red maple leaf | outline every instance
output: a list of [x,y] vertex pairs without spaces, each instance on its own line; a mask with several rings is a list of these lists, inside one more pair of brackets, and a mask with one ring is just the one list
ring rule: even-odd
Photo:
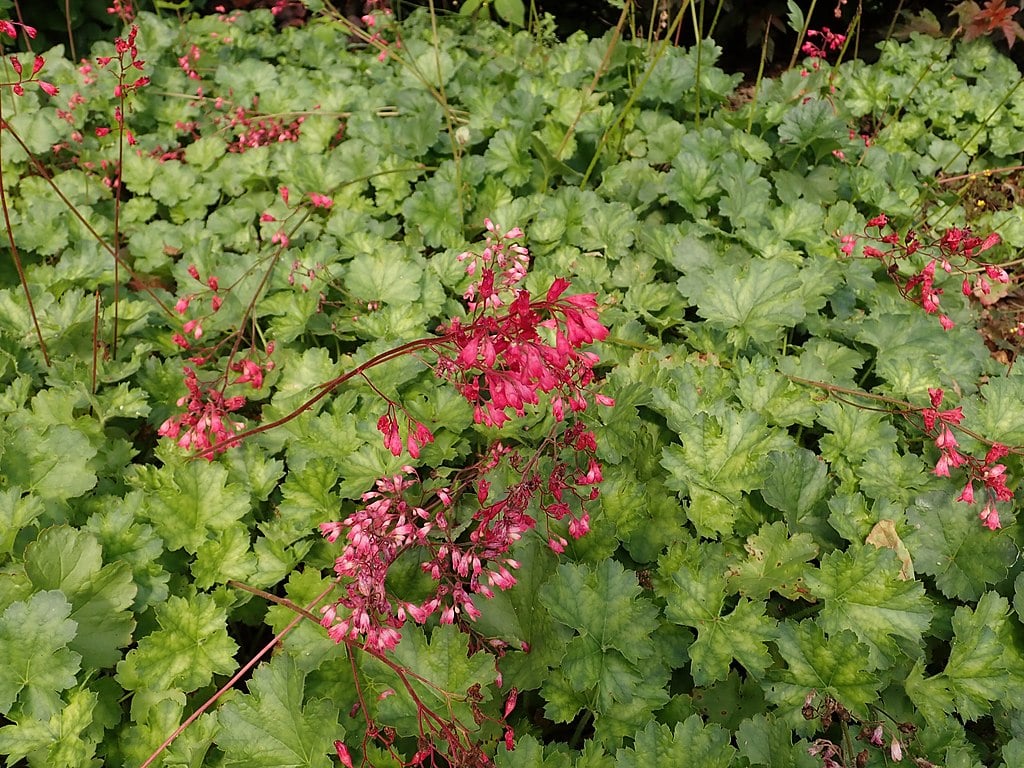
[[1006,7],[1006,0],[988,0],[982,9],[972,0],[968,0],[956,6],[950,15],[959,15],[960,25],[965,30],[964,39],[968,41],[1001,30],[1010,48],[1018,38],[1024,39],[1024,29],[1013,18],[1021,9],[1015,6]]

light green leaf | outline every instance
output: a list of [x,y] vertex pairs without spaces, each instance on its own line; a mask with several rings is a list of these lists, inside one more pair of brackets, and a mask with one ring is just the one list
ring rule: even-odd
[[760,601],[752,602],[742,597],[730,613],[707,620],[695,620],[689,617],[685,622],[672,611],[673,603],[670,596],[667,618],[698,628],[698,637],[689,650],[692,673],[696,684],[703,685],[726,678],[734,658],[755,679],[760,678],[772,662],[766,643],[775,638],[777,622],[765,616],[766,604]]
[[829,432],[820,439],[820,454],[833,466],[858,466],[873,448],[891,447],[897,440],[897,433],[886,415],[860,408],[853,405],[830,400],[822,406],[818,420]]
[[589,706],[588,697],[574,688],[561,669],[555,668],[548,673],[540,692],[544,702],[544,715],[555,723],[571,723],[582,709]]
[[167,602],[156,608],[156,619],[160,628],[139,640],[138,644],[117,666],[117,680],[127,691],[157,692],[172,689],[192,691],[210,683],[214,674],[230,674],[237,666],[233,657],[238,648],[227,634],[227,615],[211,595],[199,594],[191,597],[172,596]]
[[501,19],[509,23],[521,28],[525,26],[525,11],[524,0],[494,0],[494,6],[496,11]]
[[827,467],[812,451],[800,448],[794,448],[786,452],[774,451],[768,455],[767,477],[761,492],[765,502],[784,513],[792,526],[810,514],[823,498],[829,487]]
[[133,491],[122,497],[100,499],[101,510],[90,517],[83,529],[93,534],[99,542],[108,561],[126,563],[131,570],[137,590],[133,608],[137,611],[164,601],[167,597],[170,575],[158,561],[164,549],[162,540],[157,536],[151,526],[137,521],[142,515],[143,496],[141,492]]
[[834,552],[823,556],[819,570],[808,573],[806,583],[809,590],[824,603],[818,622],[826,632],[835,633],[850,628],[868,648],[871,662],[878,669],[890,667],[904,653],[912,658],[920,654],[923,635],[932,620],[933,608],[921,583],[900,578],[900,564],[894,552],[869,545],[854,546],[845,552]]
[[1005,700],[1013,693],[1019,696],[1022,684],[1020,665],[1021,654],[1011,641],[1015,634],[1008,622],[1009,603],[1005,598],[994,592],[987,592],[980,600],[974,610],[967,606],[958,606],[953,617],[954,637],[948,663],[942,674],[952,693],[957,710],[964,718],[973,720],[990,711],[991,702]]
[[670,445],[664,448],[661,463],[671,476],[665,483],[669,488],[688,494],[692,500],[687,514],[702,535],[731,534],[743,492],[753,490],[765,481],[766,471],[764,456],[773,449],[788,447],[788,440],[775,429],[768,427],[763,418],[754,412],[720,408],[715,415],[700,413],[694,415],[688,424],[677,424],[683,445]]
[[732,763],[735,751],[730,742],[730,733],[718,725],[705,725],[698,715],[692,715],[672,730],[663,724],[651,722],[641,731],[636,734],[633,747],[619,750],[616,754],[616,768],[650,768],[654,766],[673,766],[677,768],[728,768]]
[[4,663],[0,665],[0,714],[8,715],[17,699],[21,701],[21,711],[32,717],[47,721],[62,708],[58,693],[75,685],[81,657],[66,646],[76,637],[77,625],[70,617],[72,606],[60,591],[38,592],[26,601],[13,603],[0,616],[0,648],[4,648]]
[[384,251],[357,256],[351,263],[345,280],[346,288],[358,299],[368,302],[382,302],[386,304],[408,305],[417,302],[420,297],[420,283],[423,272],[422,260],[403,253],[400,249],[390,248]]
[[808,754],[806,742],[802,741],[794,744],[791,728],[786,724],[769,715],[759,714],[741,722],[736,734],[736,740],[740,756],[746,759],[752,766],[768,766],[768,768],[816,768],[821,762]]
[[43,514],[44,508],[40,499],[33,495],[24,495],[20,489],[15,487],[11,487],[5,490],[0,491],[0,556],[8,555],[13,553],[16,538],[22,529],[30,525]]
[[256,669],[248,685],[249,694],[230,701],[219,710],[220,729],[214,740],[225,755],[223,765],[250,768],[328,768],[334,764],[328,753],[333,753],[333,739],[344,739],[344,730],[338,722],[338,711],[328,700],[305,701],[305,675],[289,655],[281,654]]
[[25,551],[25,567],[27,575],[37,590],[59,590],[72,604],[71,619],[78,624],[77,636],[68,644],[70,649],[80,654],[83,666],[92,669],[101,669],[112,666],[122,657],[119,649],[129,644],[136,621],[128,609],[132,604],[137,592],[128,563],[118,562],[103,566],[100,545],[90,533],[75,530],[65,525],[45,529]]
[[768,597],[773,590],[791,601],[806,596],[807,592],[803,585],[806,574],[811,568],[807,562],[818,554],[818,546],[809,534],[801,533],[791,536],[785,524],[780,521],[763,525],[757,533],[749,537],[744,546],[749,558],[730,568],[727,574],[730,588],[753,600],[760,600]]
[[80,496],[95,487],[97,480],[92,460],[98,452],[86,436],[79,431],[63,424],[43,426],[25,417],[9,420],[4,450],[0,455],[0,475],[4,476],[9,487],[22,487],[42,500],[57,500],[62,501]]
[[78,689],[69,693],[67,705],[46,720],[26,715],[15,719],[15,723],[0,728],[0,755],[6,755],[9,760],[8,765],[14,765],[27,756],[30,767],[75,768],[93,765],[97,744],[97,732],[87,733],[93,722],[93,714],[97,701],[97,694],[87,689]]
[[[473,728],[474,718],[467,700],[467,692],[474,686],[480,686],[484,702],[489,700],[495,673],[493,659],[489,654],[481,652],[469,654],[469,637],[450,624],[435,627],[428,640],[421,627],[406,625],[402,631],[402,640],[389,656],[402,668],[416,671],[416,678],[408,678],[421,702],[435,711],[449,713],[469,728]],[[365,663],[367,673],[381,689],[390,688],[396,692],[377,703],[377,716],[383,722],[393,726],[403,735],[416,735],[419,731],[419,709],[403,685],[395,677],[393,671],[375,659],[368,658]]]
[[166,464],[158,468],[152,465],[136,467],[130,482],[146,494],[143,513],[163,539],[169,550],[184,549],[193,555],[205,541],[219,536],[247,513],[250,507],[250,497],[241,486],[228,482],[228,472],[223,466],[205,461],[192,461],[182,458]]
[[207,589],[216,584],[223,584],[232,579],[244,582],[248,580],[256,569],[256,559],[251,547],[249,530],[246,526],[239,523],[232,525],[220,532],[218,538],[203,542],[197,550],[195,560],[191,567],[196,586],[201,589]]
[[[571,756],[563,751],[558,751],[556,746],[550,745],[546,747],[539,742],[533,735],[527,734],[516,741],[514,750],[510,752],[502,746],[497,751],[495,763],[498,768],[573,768],[574,763]],[[587,750],[595,742],[589,741],[583,749]],[[610,766],[601,765],[600,768],[613,768],[614,764]],[[578,761],[575,765],[580,768]],[[470,4],[466,3],[463,7]]]
[[804,31],[805,21],[805,17],[803,12],[794,0],[787,0],[787,21],[790,29],[800,34]]
[[778,130],[780,143],[794,147],[798,153],[813,145],[815,158],[819,159],[832,150],[840,147],[839,140],[847,135],[848,129],[843,120],[837,116],[832,104],[824,100],[810,98],[801,101],[786,111]]
[[698,273],[680,278],[677,284],[682,294],[697,304],[697,312],[713,327],[726,331],[728,340],[737,347],[744,347],[748,341],[765,344],[777,342],[783,329],[797,325],[807,314],[802,302],[792,300],[795,295],[800,295],[802,286],[798,267],[788,262],[748,257],[745,261],[737,260],[717,264],[711,273]]
[[1009,445],[1017,445],[1024,444],[1024,376],[993,377],[980,389],[978,397],[965,400],[963,404],[965,423],[971,424],[973,429],[987,439]]

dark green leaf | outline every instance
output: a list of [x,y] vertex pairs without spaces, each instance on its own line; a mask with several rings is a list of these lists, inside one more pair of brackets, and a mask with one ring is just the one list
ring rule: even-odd
[[858,641],[852,631],[846,630],[826,636],[822,629],[811,619],[796,624],[785,622],[779,625],[779,636],[776,643],[786,667],[776,673],[777,681],[767,693],[768,698],[786,712],[799,714],[799,710],[807,693],[813,690],[830,695],[859,716],[866,717],[866,705],[878,699],[879,680],[874,674],[876,667],[869,659],[869,649]]
[[1001,580],[1017,556],[1016,547],[1008,537],[991,532],[981,524],[969,506],[953,501],[953,493],[934,492],[919,497],[907,511],[907,519],[913,530],[903,538],[913,558],[915,570],[933,576],[937,585],[944,595],[964,600],[977,599],[988,586]]

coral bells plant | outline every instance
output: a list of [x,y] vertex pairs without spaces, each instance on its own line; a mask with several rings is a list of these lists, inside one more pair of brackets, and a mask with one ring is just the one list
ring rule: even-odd
[[[549,547],[558,554],[590,529],[588,506],[598,498],[602,474],[595,435],[581,419],[591,402],[611,406],[614,400],[596,392],[594,368],[599,357],[584,348],[607,337],[594,294],[569,294],[570,281],[557,277],[539,300],[522,286],[530,261],[519,227],[505,232],[488,219],[483,250],[459,255],[471,280],[463,295],[469,313],[440,325],[436,336],[404,344],[321,386],[319,393],[285,418],[242,433],[243,424],[230,416],[245,404],[244,396],[224,397],[226,381],[203,385],[192,367],[184,367],[187,395],[178,401],[186,410],[164,422],[159,433],[210,459],[252,434],[284,424],[352,377],[365,375],[370,368],[406,354],[418,354],[440,378],[450,382],[472,406],[476,423],[496,429],[546,402],[554,425],[532,452],[496,440],[476,463],[459,471],[456,484],[448,486],[421,477],[412,465],[381,479],[362,498],[363,506],[342,520],[322,523],[319,529],[330,543],[343,542],[334,566],[344,594],[322,610],[322,623],[332,638],[380,652],[395,648],[406,620],[422,624],[435,614],[441,623],[464,625],[480,615],[473,600],[513,586],[519,564],[510,553],[515,544],[542,519]],[[386,408],[377,423],[385,447],[394,455],[419,458],[421,449],[435,440],[431,428],[408,415],[402,406],[370,383],[371,388],[385,400]],[[436,585],[427,597],[413,601],[387,593],[387,574],[398,559],[413,549],[421,554],[421,568]],[[187,271],[202,289],[184,294],[175,307],[181,316],[208,297],[212,313],[222,306],[218,278],[203,279],[192,266]],[[197,351],[192,346],[203,337],[202,318],[192,318],[174,338],[175,345],[194,353],[190,361],[199,366],[211,360],[213,350]],[[263,375],[273,364],[248,359],[231,363],[230,369],[241,374],[230,383],[262,387]],[[500,474],[504,492],[491,492]]]

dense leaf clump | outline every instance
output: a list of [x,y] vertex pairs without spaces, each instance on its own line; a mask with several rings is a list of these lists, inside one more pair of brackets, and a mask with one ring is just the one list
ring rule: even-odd
[[[1024,382],[1011,362],[1015,337],[991,325],[1016,277],[1010,260],[1024,245],[1024,216],[1012,181],[1024,131],[1017,69],[983,38],[955,44],[922,36],[883,44],[877,64],[812,62],[750,87],[715,66],[719,48],[575,35],[563,43],[458,17],[437,25],[424,13],[362,37],[328,17],[276,31],[269,11],[171,21],[143,14],[129,43],[99,44],[82,64],[45,51],[45,77],[60,93],[3,88],[2,178],[11,237],[0,270],[0,747],[12,766],[139,766],[250,657],[267,653],[245,682],[197,718],[153,764],[227,766],[407,765],[433,751],[510,768],[675,765],[754,767],[884,765],[900,756],[926,766],[1018,765],[1024,752],[1024,639],[1016,502],[997,498],[998,517],[979,522],[986,491],[1016,488],[1024,433]],[[356,517],[379,478],[419,477],[426,508],[492,456],[495,471],[479,503],[515,488],[527,458],[501,458],[518,451],[576,490],[581,509],[538,508],[507,543],[516,583],[465,594],[461,608],[411,621],[435,586],[406,550],[389,560],[385,587],[396,601],[388,651],[335,642],[318,622],[342,552],[317,526]],[[429,366],[425,338],[460,328],[475,297],[463,258],[490,222],[520,233],[531,258],[519,280],[535,301],[583,313],[576,327],[600,359],[573,352],[604,405],[575,401],[502,401],[513,418],[480,419],[479,383]],[[938,256],[925,247],[889,264],[865,251],[881,213],[898,233],[997,232],[982,257],[1007,269],[987,294],[933,264],[926,298],[905,289]],[[593,461],[567,470],[546,435],[572,409],[587,432],[572,433]],[[470,332],[449,364],[493,363]],[[949,425],[968,464],[938,471],[953,449],[933,425]],[[456,501],[452,537],[470,538],[473,517]],[[529,338],[564,352],[552,320]],[[31,309],[13,264],[23,263]]]

